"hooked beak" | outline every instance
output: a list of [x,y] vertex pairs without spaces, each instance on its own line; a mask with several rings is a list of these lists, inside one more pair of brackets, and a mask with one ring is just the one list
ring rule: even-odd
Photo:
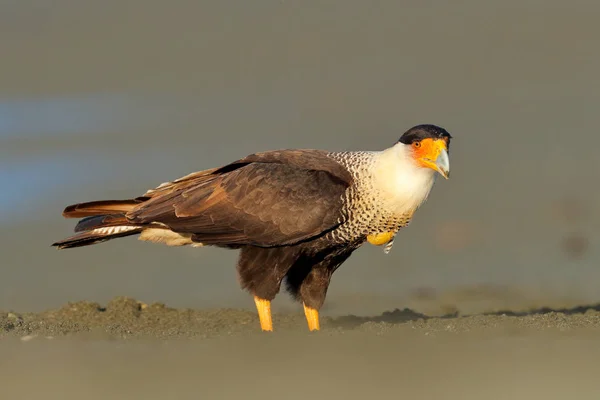
[[449,159],[448,153],[446,149],[442,149],[435,162],[435,170],[441,174],[445,179],[448,179],[449,177],[450,172]]

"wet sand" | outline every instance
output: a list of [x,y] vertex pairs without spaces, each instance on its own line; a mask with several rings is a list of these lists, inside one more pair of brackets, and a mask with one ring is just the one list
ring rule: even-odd
[[600,305],[555,311],[544,309],[520,313],[497,313],[484,315],[431,317],[408,310],[396,310],[372,317],[323,317],[322,332],[308,333],[302,314],[274,315],[275,333],[265,334],[258,331],[258,321],[253,312],[233,309],[197,310],[169,308],[161,304],[147,305],[130,298],[118,297],[105,305],[89,302],[70,303],[59,309],[38,313],[1,312],[0,317],[0,374],[3,378],[2,394],[8,398],[85,399],[116,398],[233,398],[348,398],[383,397],[465,399],[509,399],[598,398],[600,387],[596,379],[600,354]]

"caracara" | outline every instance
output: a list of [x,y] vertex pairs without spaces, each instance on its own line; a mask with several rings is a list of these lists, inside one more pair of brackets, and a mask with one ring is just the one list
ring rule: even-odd
[[410,222],[416,209],[426,200],[434,183],[436,172],[447,178],[449,174],[448,154],[451,136],[445,129],[432,125],[418,125],[405,132],[393,146],[381,151],[333,152],[318,150],[281,150],[256,153],[221,167],[193,173],[157,187],[134,199],[97,201],[68,206],[62,214],[68,218],[82,218],[75,227],[75,235],[53,244],[60,249],[91,245],[116,238],[139,234],[139,239],[174,246],[214,246],[240,250],[237,270],[241,286],[254,296],[262,331],[272,331],[270,303],[276,296],[284,279],[289,293],[303,304],[309,330],[319,330],[319,310],[324,302],[332,274],[356,249],[366,242],[384,247],[386,254],[390,250],[396,233]]

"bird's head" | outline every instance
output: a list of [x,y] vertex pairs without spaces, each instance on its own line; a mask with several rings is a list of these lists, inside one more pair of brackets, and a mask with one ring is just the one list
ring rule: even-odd
[[429,168],[440,173],[444,178],[448,179],[450,170],[449,165],[449,150],[451,135],[443,128],[433,125],[417,125],[404,133],[397,142],[407,147],[409,156],[413,159],[417,166],[425,168]]

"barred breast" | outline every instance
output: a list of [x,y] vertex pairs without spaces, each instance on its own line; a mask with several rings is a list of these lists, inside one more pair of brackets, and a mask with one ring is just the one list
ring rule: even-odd
[[345,206],[343,211],[345,220],[340,227],[331,233],[331,238],[337,241],[353,242],[358,241],[365,241],[368,236],[389,233],[393,233],[380,244],[384,244],[391,241],[395,233],[402,227],[408,225],[413,213],[397,213],[388,207],[383,198],[383,194],[377,186],[377,180],[374,176],[379,152],[335,152],[327,155],[347,168],[352,175],[355,183],[348,188],[344,195],[344,202]]

